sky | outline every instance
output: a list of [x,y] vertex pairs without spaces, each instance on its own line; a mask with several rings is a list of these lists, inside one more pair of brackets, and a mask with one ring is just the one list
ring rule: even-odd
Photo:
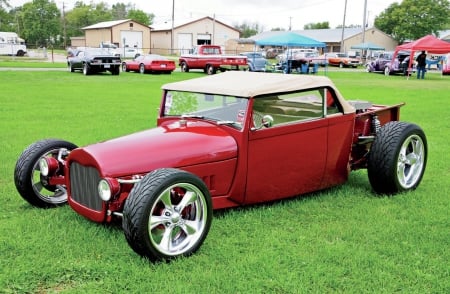
[[[132,3],[136,8],[155,15],[155,23],[170,21],[172,17],[172,3],[175,3],[174,15],[175,19],[198,18],[209,16],[230,25],[241,24],[245,22],[252,25],[256,23],[265,31],[275,28],[302,30],[305,24],[323,22],[328,21],[331,28],[342,25],[344,20],[344,9],[346,0],[231,0],[138,0],[131,1],[127,0],[80,0],[86,3],[92,3],[105,2],[111,5],[118,3]],[[362,25],[364,16],[364,3],[367,2],[367,20],[369,27],[373,25],[374,18],[387,8],[391,4],[402,0],[347,0],[347,7],[345,15],[345,25]],[[76,0],[53,0],[61,10],[64,4],[66,11],[72,9]],[[9,0],[10,5],[14,7],[22,5],[32,0]]]

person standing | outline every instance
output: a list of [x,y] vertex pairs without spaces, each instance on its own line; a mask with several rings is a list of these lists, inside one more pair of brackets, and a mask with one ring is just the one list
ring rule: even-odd
[[422,53],[418,55],[416,59],[417,63],[417,79],[424,79],[424,77],[426,69],[426,55],[425,51],[422,51]]

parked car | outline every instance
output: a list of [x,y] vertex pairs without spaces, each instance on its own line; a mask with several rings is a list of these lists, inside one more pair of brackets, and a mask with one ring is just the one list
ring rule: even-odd
[[359,59],[355,58],[351,58],[345,53],[327,53],[326,56],[327,62],[329,65],[338,66],[341,68],[346,67],[351,67],[356,68],[361,63]]
[[250,71],[266,71],[267,59],[263,57],[261,52],[244,52],[239,54],[247,57],[247,62]]
[[281,54],[277,55],[276,58],[279,63],[283,63],[287,61],[288,60],[306,60],[305,58],[308,56],[318,56],[318,52],[316,49],[306,48],[289,48]]
[[114,75],[120,75],[121,58],[110,53],[106,50],[101,48],[79,48],[71,52],[73,53],[67,57],[67,63],[69,72],[73,72],[76,70],[81,70],[85,76],[93,73],[97,73],[109,71]]
[[393,60],[394,52],[384,52],[379,54],[377,58],[373,61],[366,63],[365,67],[367,72],[383,72],[385,75],[396,74],[400,73],[405,75],[408,73],[408,69],[410,56],[410,52],[404,51],[399,51],[396,56],[395,60]]
[[393,56],[393,52],[381,52],[383,53],[379,53],[376,59],[367,63],[366,63],[365,67],[367,72],[384,72],[387,63],[391,62]]
[[133,71],[138,72],[142,74],[147,72],[152,73],[170,73],[175,70],[176,66],[175,62],[164,57],[156,54],[151,54],[147,55],[141,55],[132,60],[122,62],[122,71],[126,72]]
[[413,60],[412,64],[410,69],[409,66],[410,56],[410,52],[404,51],[399,51],[396,56],[395,59],[393,59],[385,64],[384,70],[384,74],[387,76],[394,74],[396,74],[409,75],[415,71],[415,64]]
[[141,50],[136,48],[128,47],[124,47],[126,48],[117,48],[116,51],[116,55],[118,54],[120,57],[125,58],[136,58],[141,55],[143,54]]
[[282,53],[283,53],[284,50],[281,48],[270,48],[268,49],[262,53],[264,58],[271,59],[276,58],[276,56]]
[[445,75],[449,75],[450,73],[450,54],[448,54],[444,56],[442,62],[442,74]]
[[285,75],[275,73],[227,72],[222,74],[170,83],[162,86],[163,92],[156,127],[114,139],[78,148],[74,143],[58,139],[45,139],[32,144],[20,155],[14,170],[15,185],[20,195],[31,204],[37,207],[47,208],[59,206],[67,202],[75,212],[95,222],[114,223],[121,220],[126,240],[135,252],[153,261],[168,260],[176,257],[191,255],[199,249],[209,232],[213,216],[212,210],[273,201],[321,190],[345,183],[351,170],[367,169],[370,184],[376,193],[392,194],[415,189],[420,183],[425,170],[427,158],[427,139],[421,128],[415,124],[398,121],[402,103],[391,106],[374,105],[369,102],[345,100],[330,79],[324,76]]

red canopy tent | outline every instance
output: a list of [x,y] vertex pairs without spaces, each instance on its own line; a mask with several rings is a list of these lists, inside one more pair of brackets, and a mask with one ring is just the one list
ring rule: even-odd
[[397,46],[393,56],[393,60],[394,60],[398,52],[406,50],[411,52],[410,55],[409,66],[407,67],[411,69],[412,63],[414,60],[414,51],[427,51],[427,53],[438,54],[443,54],[450,53],[450,43],[445,41],[440,40],[432,35],[428,35],[413,42]]

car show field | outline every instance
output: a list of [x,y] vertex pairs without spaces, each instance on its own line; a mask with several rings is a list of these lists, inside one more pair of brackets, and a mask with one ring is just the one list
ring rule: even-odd
[[[22,200],[14,188],[13,173],[17,158],[26,146],[42,138],[63,138],[82,146],[154,127],[160,105],[161,85],[205,76],[203,72],[182,73],[177,70],[170,75],[143,75],[128,73],[112,76],[108,73],[86,77],[63,71],[8,71],[1,71],[4,93],[1,97],[3,134],[0,175],[3,199],[0,248],[4,253],[0,266],[9,270],[0,273],[0,286],[8,292],[94,291],[99,292],[157,292],[171,289],[175,292],[251,292],[258,288],[263,292],[365,292],[375,289],[385,292],[427,292],[444,293],[450,290],[448,271],[448,205],[450,193],[448,139],[448,104],[440,102],[448,93],[448,77],[432,74],[422,81],[398,76],[371,75],[354,72],[327,72],[328,76],[347,99],[366,100],[382,104],[406,103],[401,112],[400,120],[419,124],[427,135],[429,152],[427,167],[422,183],[416,190],[391,197],[379,196],[371,191],[366,171],[362,170],[350,174],[347,184],[312,193],[293,199],[214,212],[214,219],[208,238],[195,256],[173,260],[170,264],[152,264],[136,255],[128,247],[120,227],[97,225],[76,214],[67,206],[56,209],[41,210],[33,208]],[[279,171],[267,169],[266,173],[269,178]]]

